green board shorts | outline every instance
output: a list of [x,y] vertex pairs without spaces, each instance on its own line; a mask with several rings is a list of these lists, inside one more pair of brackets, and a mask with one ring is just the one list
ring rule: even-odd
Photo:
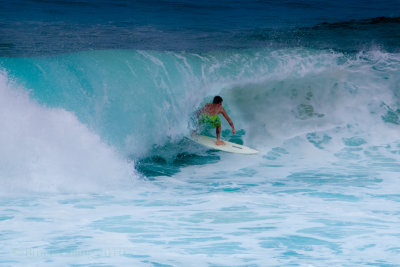
[[220,119],[218,115],[211,115],[205,114],[203,113],[199,121],[200,124],[208,124],[215,128],[221,125],[221,123]]

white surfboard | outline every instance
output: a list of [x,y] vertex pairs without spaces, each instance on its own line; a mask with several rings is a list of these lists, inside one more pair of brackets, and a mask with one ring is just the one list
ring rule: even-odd
[[230,142],[224,140],[225,145],[216,145],[217,138],[214,138],[202,135],[192,134],[190,138],[197,143],[208,147],[211,148],[227,152],[245,154],[257,154],[259,151],[256,150],[248,147]]

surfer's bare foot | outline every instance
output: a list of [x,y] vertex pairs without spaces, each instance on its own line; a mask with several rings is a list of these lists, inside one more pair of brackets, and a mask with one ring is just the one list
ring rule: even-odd
[[224,141],[221,140],[217,140],[216,143],[216,145],[224,145]]

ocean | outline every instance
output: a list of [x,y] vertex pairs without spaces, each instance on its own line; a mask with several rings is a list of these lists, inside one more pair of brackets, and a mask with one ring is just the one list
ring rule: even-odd
[[[42,1],[36,0],[0,0],[0,266],[386,266],[400,266],[400,99],[400,0],[365,1],[293,0],[289,1],[235,0],[204,1],[182,0],[97,0]],[[196,127],[195,112],[219,94],[224,100],[223,105],[235,125],[237,133],[233,136],[229,124],[222,118],[222,138],[260,150],[258,155],[239,155],[208,149],[187,138]]]

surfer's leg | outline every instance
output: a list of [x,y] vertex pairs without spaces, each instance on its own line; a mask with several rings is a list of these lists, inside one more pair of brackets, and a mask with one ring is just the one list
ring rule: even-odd
[[221,139],[220,141],[221,128],[221,125],[218,125],[216,128],[217,141],[216,142],[217,145],[224,145],[224,143]]

